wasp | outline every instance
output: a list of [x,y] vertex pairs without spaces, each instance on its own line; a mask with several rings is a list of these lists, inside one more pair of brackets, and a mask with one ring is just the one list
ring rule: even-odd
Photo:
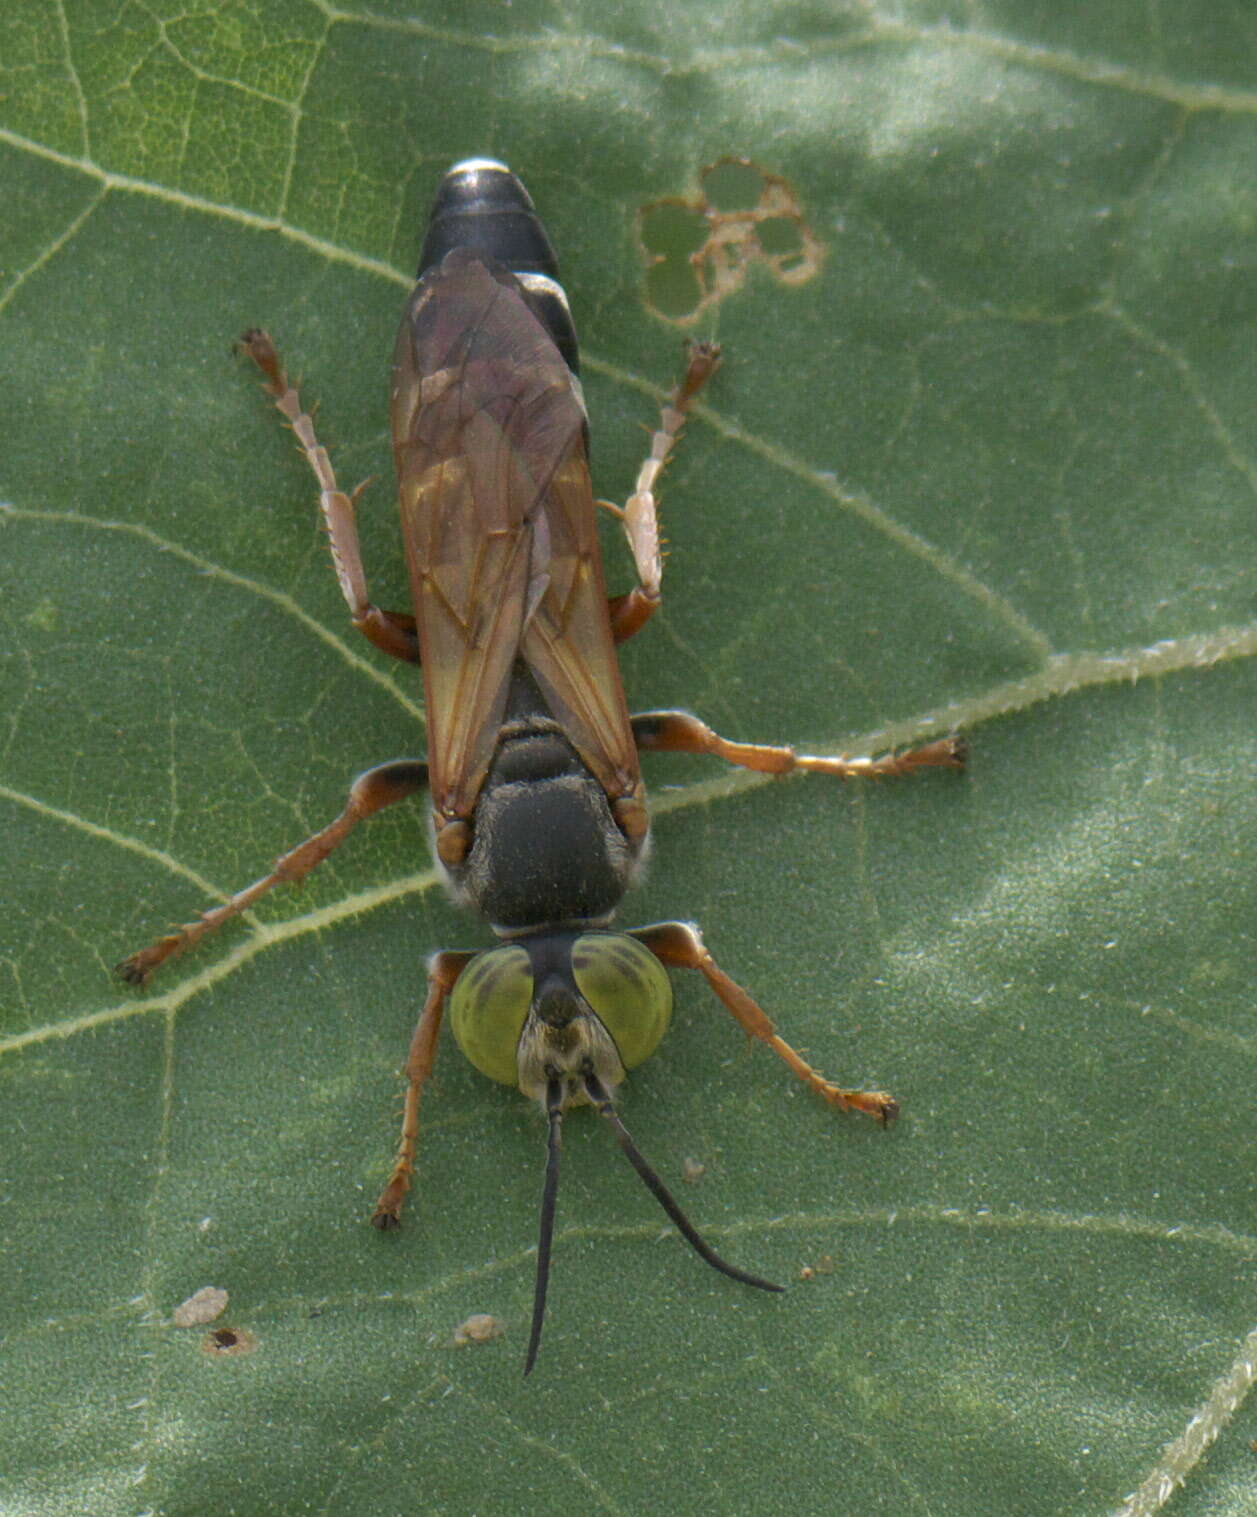
[[[638,756],[645,750],[707,754],[761,773],[812,771],[842,777],[906,774],[923,767],[962,767],[965,749],[955,736],[880,760],[804,756],[787,747],[731,742],[681,710],[629,715],[615,651],[660,608],[662,564],[654,489],[695,400],[721,361],[716,345],[695,343],[623,509],[593,498],[575,328],[552,247],[523,183],[500,162],[478,157],[455,164],[442,180],[428,224],[416,284],[405,306],[392,363],[391,425],[411,610],[383,611],[370,600],[354,519],[360,489],[346,495],[267,333],[253,329],[240,340],[315,473],[334,568],[354,626],[385,654],[423,668],[428,734],[427,758],[389,761],[357,777],[340,816],[276,861],[270,873],[123,962],[118,972],[135,985],[280,884],[299,882],[369,816],[426,790],[435,860],[454,896],[488,921],[496,946],[434,953],[405,1068],[406,1089],[396,1158],[371,1220],[378,1229],[397,1228],[414,1170],[421,1096],[431,1074],[447,1004],[455,1040],[478,1071],[540,1103],[548,1132],[526,1375],[535,1364],[545,1313],[565,1111],[588,1103],[608,1122],[621,1149],[686,1240],[710,1266],[739,1282],[771,1292],[782,1288],[724,1260],[702,1238],[628,1133],[614,1105],[617,1087],[661,1042],[672,1011],[669,969],[696,969],[744,1032],[772,1048],[796,1076],[828,1103],[891,1122],[899,1108],[886,1092],[839,1088],[785,1043],[760,1005],[716,964],[695,925],[673,921],[617,932],[610,922],[645,860],[651,828]],[[619,517],[638,580],[627,593],[608,597],[598,541],[596,505]]]

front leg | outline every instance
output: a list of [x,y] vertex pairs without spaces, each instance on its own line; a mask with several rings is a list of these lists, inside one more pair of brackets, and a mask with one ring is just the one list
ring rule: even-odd
[[439,951],[429,960],[427,995],[413,1034],[406,1066],[407,1089],[404,1101],[402,1125],[394,1164],[388,1181],[377,1202],[371,1221],[378,1230],[390,1230],[400,1226],[401,1208],[410,1186],[419,1129],[419,1109],[423,1088],[432,1072],[446,999],[462,971],[476,954],[472,951],[447,951]]
[[870,1115],[887,1126],[899,1113],[898,1103],[886,1092],[844,1089],[829,1081],[805,1061],[795,1049],[777,1034],[773,1022],[753,998],[718,966],[706,948],[697,927],[673,921],[633,930],[629,935],[641,941],[666,966],[698,970],[738,1024],[750,1036],[768,1045],[797,1077],[830,1104],[843,1109],[855,1109]]
[[661,599],[662,554],[657,517],[656,482],[681,432],[691,404],[720,364],[720,347],[712,343],[690,344],[687,370],[662,409],[660,425],[652,436],[650,454],[641,466],[633,492],[623,509],[601,502],[622,520],[640,583],[625,595],[611,598],[609,604],[614,640],[621,643],[636,633],[657,610]]
[[311,415],[303,410],[297,389],[290,383],[269,334],[258,328],[246,332],[238,345],[262,370],[266,389],[289,424],[319,484],[321,512],[328,535],[334,569],[354,626],[381,650],[404,661],[418,663],[420,657],[414,618],[408,614],[382,611],[369,601],[355,520],[356,501],[363,485],[350,496],[339,489],[327,451],[318,443]]

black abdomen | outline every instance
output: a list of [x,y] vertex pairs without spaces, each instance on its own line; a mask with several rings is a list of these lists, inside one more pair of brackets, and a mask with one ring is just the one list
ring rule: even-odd
[[579,369],[576,335],[566,297],[559,282],[557,258],[545,230],[520,179],[504,165],[488,158],[473,158],[454,165],[444,176],[433,205],[419,261],[418,278],[438,266],[453,248],[469,248],[518,275],[529,305],[549,332],[572,373]]

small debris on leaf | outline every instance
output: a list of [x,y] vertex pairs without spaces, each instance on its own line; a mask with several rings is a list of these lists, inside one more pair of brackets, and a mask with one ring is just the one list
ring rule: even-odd
[[499,1319],[489,1314],[474,1314],[461,1323],[454,1331],[452,1338],[452,1346],[459,1347],[488,1342],[502,1336],[505,1330],[505,1324]]
[[199,1289],[173,1310],[172,1319],[174,1326],[182,1328],[204,1325],[214,1321],[226,1310],[229,1298],[226,1289],[210,1286],[206,1286]]

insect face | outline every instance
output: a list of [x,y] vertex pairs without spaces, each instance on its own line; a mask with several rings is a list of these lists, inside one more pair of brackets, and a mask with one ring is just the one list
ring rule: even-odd
[[551,1079],[563,1084],[566,1106],[587,1102],[584,1074],[592,1072],[607,1089],[615,1089],[628,1071],[650,1056],[666,1032],[672,1008],[671,984],[658,958],[628,934],[598,931],[575,934],[545,933],[493,948],[476,955],[459,977],[450,998],[451,1028],[465,1056],[486,1075],[544,1103]]

